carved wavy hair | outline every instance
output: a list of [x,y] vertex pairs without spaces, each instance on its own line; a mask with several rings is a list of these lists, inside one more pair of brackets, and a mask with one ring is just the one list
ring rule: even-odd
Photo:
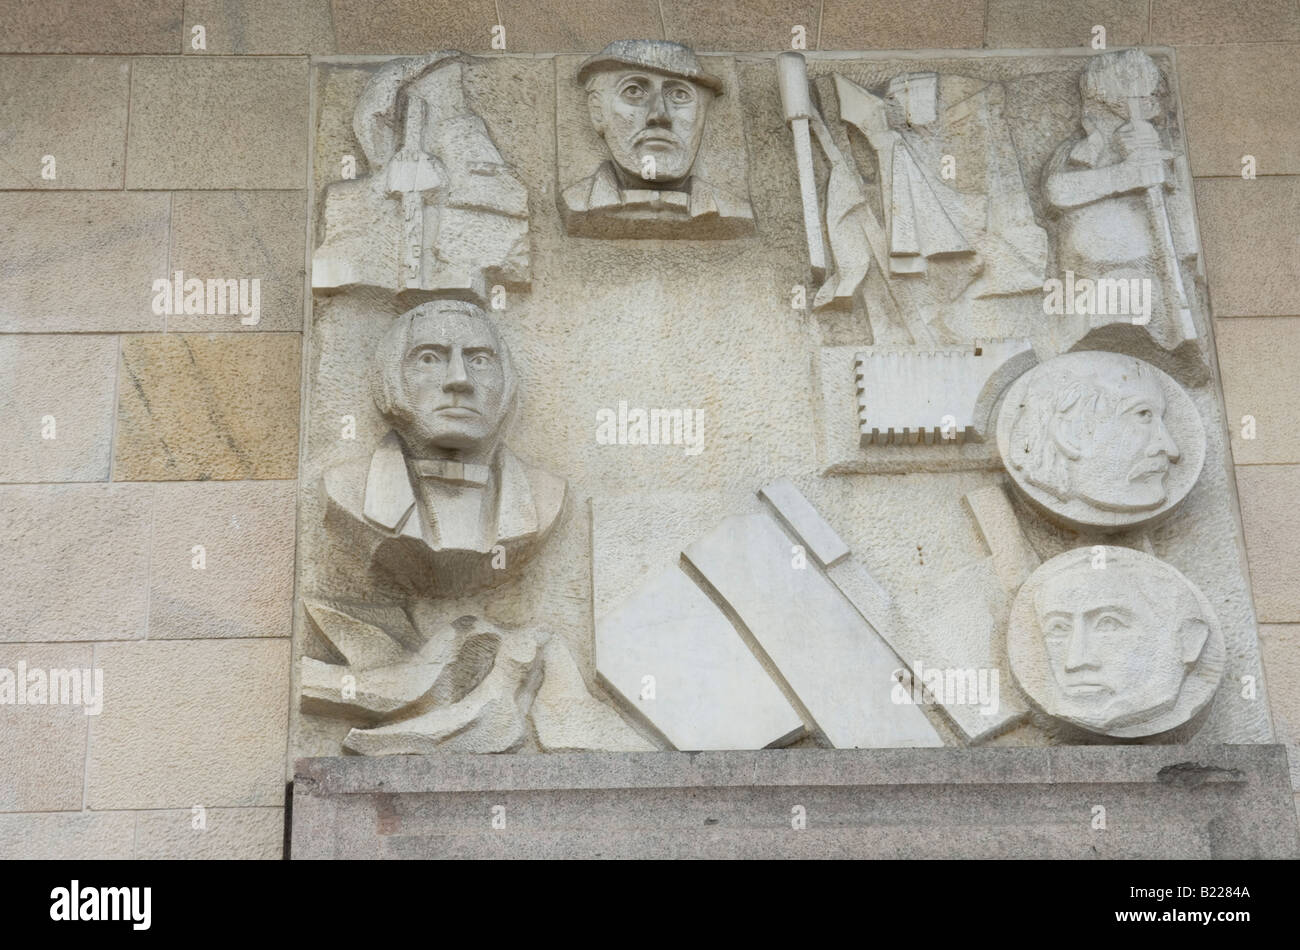
[[[1093,437],[1100,412],[1118,412],[1121,394],[1096,375],[1067,373],[1061,377],[1035,372],[1030,378],[1011,428],[1009,442],[1009,462],[1029,483],[1050,493],[1064,502],[1075,497],[1072,461],[1062,450],[1056,436],[1060,428],[1065,427],[1077,442]],[[1143,379],[1148,375],[1139,361],[1133,360],[1131,366],[1135,379]]]
[[391,422],[399,422],[412,417],[402,369],[406,357],[415,342],[414,327],[416,318],[429,314],[444,313],[459,313],[477,319],[488,328],[501,363],[505,382],[503,429],[513,413],[517,394],[517,382],[509,352],[494,323],[481,308],[471,302],[450,299],[430,301],[415,307],[396,318],[375,347],[372,358],[371,390],[375,405],[383,416]]

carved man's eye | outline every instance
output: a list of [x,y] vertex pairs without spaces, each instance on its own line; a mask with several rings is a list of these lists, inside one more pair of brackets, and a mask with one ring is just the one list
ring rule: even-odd
[[432,365],[438,362],[436,354],[431,350],[425,350],[419,355],[418,362],[423,365]]
[[625,98],[632,100],[641,100],[646,94],[646,89],[640,82],[629,82],[622,87],[620,94]]
[[491,363],[491,358],[486,354],[479,353],[471,357],[469,361],[469,365],[477,369],[487,368]]
[[1069,623],[1063,620],[1055,620],[1048,623],[1044,632],[1046,637],[1053,639],[1060,639],[1066,637],[1070,634],[1071,630]]
[[669,91],[668,97],[671,102],[679,105],[686,104],[692,101],[694,97],[690,90],[683,87],[675,87]]
[[1097,622],[1096,627],[1097,631],[1103,633],[1120,631],[1127,627],[1119,618],[1112,615],[1103,615]]

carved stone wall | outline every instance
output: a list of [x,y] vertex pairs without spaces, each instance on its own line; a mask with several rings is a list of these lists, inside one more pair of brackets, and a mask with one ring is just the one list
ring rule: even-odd
[[[485,85],[473,60],[465,75],[466,104],[526,191],[530,281],[542,280],[545,298],[511,285],[505,313],[491,310],[520,374],[521,398],[507,444],[522,462],[565,481],[570,507],[487,617],[478,602],[451,619],[452,643],[538,648],[543,660],[563,642],[575,663],[550,679],[555,694],[596,698],[575,712],[538,683],[530,714],[578,731],[557,741],[574,749],[626,705],[600,684],[596,624],[666,585],[696,629],[727,632],[711,646],[757,665],[788,731],[808,732],[800,715],[681,556],[735,517],[751,530],[805,531],[811,583],[871,613],[906,653],[935,630],[954,631],[940,646],[989,648],[988,632],[1034,570],[1079,542],[1151,551],[1201,588],[1223,629],[1227,665],[1214,704],[1245,703],[1253,657],[1230,640],[1260,621],[1255,705],[1296,762],[1300,728],[1300,426],[1292,369],[1300,357],[1300,270],[1293,241],[1300,208],[1300,153],[1295,146],[1300,10],[1293,2],[836,0],[764,4],[518,0],[451,4],[440,0],[269,0],[263,3],[156,0],[145,3],[0,3],[0,374],[1,669],[103,669],[104,709],[0,702],[0,855],[7,857],[280,857],[284,852],[285,776],[306,747],[337,754],[347,732],[288,740],[288,709],[303,704],[301,647],[328,668],[346,660],[304,614],[318,571],[350,583],[348,568],[303,560],[303,601],[295,599],[296,543],[314,558],[323,468],[372,458],[386,431],[359,374],[379,326],[312,319],[311,277],[328,186],[344,182],[340,155],[358,158],[357,181],[390,185],[383,163],[371,168],[352,128],[364,81],[394,59],[450,49],[512,66]],[[1018,337],[915,348],[893,323],[864,320],[862,295],[883,293],[868,274],[849,309],[786,310],[796,282],[812,307],[825,281],[811,272],[791,128],[785,122],[773,58],[802,40],[818,107],[876,201],[875,149],[839,119],[836,74],[883,98],[893,77],[938,74],[939,97],[961,77],[1006,82],[1002,116],[1014,121],[1015,50],[1046,50],[1031,71],[1058,75],[1030,97],[1032,125],[1012,139],[1043,161],[1083,135],[1076,75],[1101,25],[1109,48],[1146,47],[1177,90],[1173,147],[1190,165],[1201,244],[1182,245],[1184,276],[1200,309],[1213,302],[1212,384],[1184,379],[1156,353],[1138,354],[1185,385],[1207,431],[1204,472],[1173,516],[1142,535],[1110,532],[1084,539],[1035,519],[1004,479],[993,416],[981,399],[934,418],[922,400],[879,405],[872,394],[937,360],[952,369],[950,384],[923,387],[927,400],[994,389],[1028,369]],[[740,85],[713,103],[739,153],[715,173],[746,192],[754,222],[747,236],[649,241],[564,237],[555,120],[571,123],[575,175],[587,176],[601,146],[580,97],[556,101],[556,70],[629,36],[687,42],[712,74]],[[702,409],[705,451],[598,444],[593,410],[609,409],[617,436],[621,389],[635,428],[638,408]],[[1055,732],[1003,722],[1032,713],[1003,667],[1001,714],[953,704],[933,727],[946,743],[1056,742]],[[185,279],[261,280],[258,313],[184,306]],[[1151,834],[1202,855],[1247,840],[1210,812],[1210,845],[1177,821]],[[1104,750],[1024,749],[1040,758],[1124,752],[1112,777],[1128,781],[1143,749],[1081,730],[1059,738],[1109,744]],[[787,477],[841,543],[758,495]],[[1054,242],[1040,167],[1023,174],[1035,224]],[[489,760],[550,776],[567,774],[554,755]],[[946,748],[943,776],[960,782],[964,761],[1004,750]],[[826,199],[827,157],[810,129],[816,201]],[[377,777],[415,763],[391,757],[343,763]],[[357,678],[373,704],[411,678]],[[938,202],[965,237],[979,202],[948,203]],[[938,123],[961,168],[979,149]],[[729,285],[695,307],[688,296],[720,274]],[[177,282],[182,300],[155,308],[161,278]],[[482,283],[525,283],[518,260]],[[672,355],[647,382],[640,366],[659,347]],[[337,414],[356,412],[360,432],[345,446]],[[377,292],[388,318],[419,303]],[[332,70],[352,77],[330,101],[321,76]],[[1213,780],[1201,790],[1227,801],[1240,786]],[[976,296],[966,324],[978,330],[990,303]],[[1116,831],[1077,842],[1129,849]],[[437,682],[461,685],[478,652]],[[413,618],[381,609],[374,617],[398,631]],[[393,184],[425,185],[418,159]],[[405,644],[383,643],[372,659],[404,656]],[[696,375],[689,386],[662,370],[680,363]],[[808,756],[912,755],[813,749]],[[994,300],[1030,323],[1033,305]],[[405,144],[404,114],[391,114],[392,139]],[[500,237],[524,219],[500,214]],[[574,616],[574,627],[524,622]],[[671,775],[650,752],[646,773]],[[470,174],[462,154],[443,173]],[[1238,493],[1245,548],[1235,538]],[[1239,579],[1249,553],[1251,591]]]
[[[1172,59],[1160,50],[1128,59],[999,54],[908,59],[864,53],[787,62],[793,54],[705,56],[672,44],[620,44],[597,56],[458,58],[457,105],[493,143],[503,174],[527,191],[529,283],[481,283],[475,290],[315,283],[299,529],[293,753],[753,748],[791,743],[842,747],[1086,743],[1158,733],[1157,742],[1270,742],[1268,709],[1237,688],[1260,667],[1230,473]],[[377,363],[395,319],[422,298],[431,313],[449,296],[479,302],[517,377],[517,407],[501,438],[519,464],[565,481],[568,502],[541,520],[526,551],[484,542],[476,575],[437,556],[429,525],[460,517],[421,500],[419,455],[372,399]],[[1126,601],[1099,629],[1127,631],[1094,676],[1061,673],[1063,690],[1117,694],[1107,713],[1069,715],[1043,695],[1050,661],[1008,658],[1008,624],[1024,624],[1016,594],[1035,567],[1072,551],[1158,562],[1191,585],[1212,636],[1187,648],[1198,695],[1153,698],[1155,729],[1129,723],[1146,698],[1124,695],[1124,675],[1165,628]],[[328,243],[337,168],[367,150],[357,138],[376,88],[405,108],[388,77],[415,67],[329,61],[316,66],[315,236]],[[1111,227],[1138,249],[1131,315],[1077,298],[1073,281],[1111,273],[1094,268],[1068,278],[1069,308],[1053,314],[1050,284],[1085,227]],[[687,183],[620,180],[619,160],[634,166],[650,134],[698,139]],[[387,477],[401,483],[392,517],[358,513],[350,520],[398,553],[386,555],[335,522],[337,473],[346,469],[372,505]],[[663,96],[660,118],[630,117],[624,158],[601,116],[618,107],[590,73],[653,77],[627,95],[636,109],[645,95]],[[361,659],[341,641],[340,623],[403,644],[394,654]],[[1100,120],[1081,91],[1116,82],[1144,86]],[[456,259],[464,237],[438,231],[426,211],[426,255]],[[1126,154],[1118,143],[1125,118],[1152,121]],[[545,695],[575,727],[548,733]],[[971,697],[943,693],[943,675],[970,678]],[[1063,221],[1061,206],[1094,216],[1102,225]],[[815,134],[805,150],[797,129],[810,120]],[[514,701],[484,706],[503,685]],[[358,182],[382,172],[359,161]],[[446,208],[433,186],[423,207]],[[497,462],[481,478],[509,480]]]

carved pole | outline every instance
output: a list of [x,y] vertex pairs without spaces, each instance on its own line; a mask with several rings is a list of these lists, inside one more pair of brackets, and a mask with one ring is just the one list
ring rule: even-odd
[[[1195,339],[1196,332],[1182,280],[1177,252],[1172,236],[1162,184],[1158,183],[1146,187],[1144,194],[1151,230],[1158,246],[1156,254],[1165,297],[1165,309],[1184,340]],[[1141,115],[1141,97],[1128,97],[1129,125],[1149,124]]]
[[809,123],[814,113],[811,101],[804,57],[796,52],[784,52],[777,56],[779,87],[784,117],[793,134],[810,263],[814,278],[820,282],[825,278],[827,267],[826,254],[821,227],[821,216],[814,175]]
[[399,198],[401,203],[403,236],[400,285],[408,289],[417,289],[423,286],[422,271],[425,232],[424,221],[424,192],[437,187],[440,181],[439,176],[428,156],[422,152],[421,139],[425,115],[425,102],[413,94],[408,99],[404,128],[404,145],[392,159],[388,167],[387,188],[389,196]]

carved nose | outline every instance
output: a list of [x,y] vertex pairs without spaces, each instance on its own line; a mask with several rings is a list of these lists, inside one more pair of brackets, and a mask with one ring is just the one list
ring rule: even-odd
[[1070,638],[1065,668],[1069,672],[1086,669],[1098,669],[1099,665],[1093,658],[1089,652],[1085,621],[1081,617],[1075,624],[1074,630]]
[[646,120],[648,126],[669,126],[671,123],[666,107],[664,95],[662,93],[651,96],[650,110]]
[[466,372],[462,353],[459,348],[453,348],[442,390],[449,392],[465,392],[472,391],[473,386]]
[[1181,454],[1169,431],[1162,421],[1159,425],[1155,436],[1148,450],[1148,454],[1153,456],[1162,453],[1172,462],[1177,462]]

